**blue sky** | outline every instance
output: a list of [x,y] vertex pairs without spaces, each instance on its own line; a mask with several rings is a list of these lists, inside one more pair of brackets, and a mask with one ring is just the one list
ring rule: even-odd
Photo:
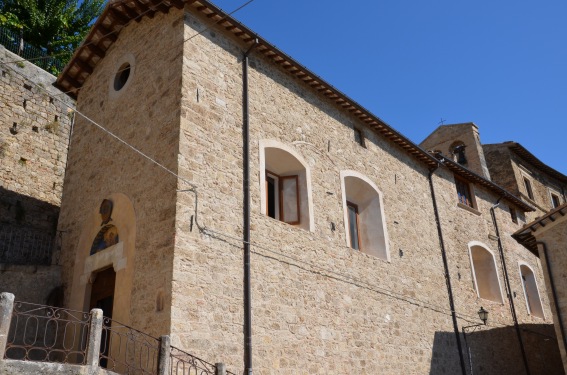
[[[417,144],[437,127],[442,117],[446,123],[474,122],[478,125],[482,142],[486,144],[512,140],[521,143],[541,160],[566,175],[565,142],[567,138],[567,35],[567,2],[558,0],[528,1],[521,0],[473,1],[360,0],[356,1],[318,0],[255,0],[233,16],[381,118]],[[215,0],[218,6],[229,13],[243,4],[245,0]]]

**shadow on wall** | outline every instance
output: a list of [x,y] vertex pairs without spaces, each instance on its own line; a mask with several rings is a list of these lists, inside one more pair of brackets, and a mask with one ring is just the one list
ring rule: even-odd
[[56,243],[55,235],[59,213],[59,207],[0,187],[0,263],[26,265],[47,265],[51,264],[54,247]]
[[[525,374],[521,351],[515,328],[512,326],[488,329],[481,325],[474,333],[471,329],[467,329],[466,340],[468,344],[468,353],[464,340],[462,341],[467,374],[477,374],[481,375]],[[553,326],[549,324],[524,324],[520,326],[531,374],[560,375],[565,375]],[[456,350],[455,337],[453,332],[436,332],[434,340],[432,361],[430,375],[461,373],[458,369],[459,360]],[[448,357],[457,362],[448,364]],[[448,347],[448,343],[453,343],[452,347]]]
[[24,227],[40,231],[51,234],[55,234],[59,213],[59,207],[41,200],[17,193],[0,187],[0,225],[5,226]]

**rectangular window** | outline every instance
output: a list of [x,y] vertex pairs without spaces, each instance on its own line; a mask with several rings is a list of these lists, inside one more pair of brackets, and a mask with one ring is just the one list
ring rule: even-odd
[[299,191],[298,175],[286,176],[279,176],[273,173],[266,171],[266,212],[269,217],[291,224],[299,224],[300,220]]
[[552,208],[557,208],[561,203],[560,204],[560,199],[558,195],[551,193]]
[[528,197],[532,200],[534,200],[534,197],[530,180],[528,178],[524,177],[524,179],[523,177],[524,183]]
[[455,182],[458,196],[458,200],[461,204],[474,208],[473,201],[469,185],[469,183],[462,179],[456,176],[455,177]]
[[364,136],[362,130],[359,129],[355,127],[354,130],[354,139],[360,146],[365,147],[365,141]]
[[358,206],[352,203],[347,201],[348,217],[348,225],[350,237],[350,247],[356,250],[360,250],[359,222],[358,215]]
[[518,222],[517,214],[515,209],[511,207],[509,207],[511,219],[513,222],[517,224]]

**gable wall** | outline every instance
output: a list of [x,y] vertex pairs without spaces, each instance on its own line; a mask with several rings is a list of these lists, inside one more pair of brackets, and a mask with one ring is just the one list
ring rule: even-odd
[[[113,266],[117,273],[117,281],[114,319],[155,336],[167,334],[169,330],[169,308],[175,213],[176,178],[77,114],[66,178],[59,229],[66,231],[61,258],[64,266],[64,281],[67,286],[66,297],[68,306],[79,310],[88,309],[89,283],[83,263],[88,260],[91,245],[100,227],[99,207],[103,199],[113,199],[115,208],[111,222],[118,227],[122,248],[116,248]],[[133,22],[122,30],[118,39],[107,52],[85,83],[78,97],[78,110],[97,123],[171,170],[175,172],[178,141],[181,58],[182,12],[173,9],[167,14],[157,13],[153,19],[145,18],[139,23]],[[126,85],[118,94],[112,87],[114,77],[121,64],[129,59],[133,67]],[[159,312],[156,305],[160,294],[164,299],[164,309]]]

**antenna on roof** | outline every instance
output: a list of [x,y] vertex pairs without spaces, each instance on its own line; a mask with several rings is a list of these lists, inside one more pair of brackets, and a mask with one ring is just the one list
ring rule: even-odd
[[444,125],[444,123],[446,120],[441,117],[439,122],[438,125]]

